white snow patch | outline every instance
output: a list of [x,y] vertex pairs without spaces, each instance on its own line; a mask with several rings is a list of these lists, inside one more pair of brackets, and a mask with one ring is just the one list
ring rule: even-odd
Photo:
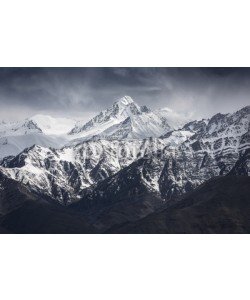
[[30,118],[30,120],[31,120],[38,125],[37,126],[41,129],[44,134],[49,135],[57,135],[66,134],[71,130],[72,130],[76,123],[76,121],[72,119],[64,118],[55,118],[48,115],[36,115]]

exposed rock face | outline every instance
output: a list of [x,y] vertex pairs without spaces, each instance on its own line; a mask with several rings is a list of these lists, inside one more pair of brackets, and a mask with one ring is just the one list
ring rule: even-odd
[[[134,136],[141,131],[135,129],[134,122],[146,117],[151,119],[151,112],[146,107],[141,108],[130,99],[124,99],[112,106],[112,110],[100,114],[98,118],[86,125],[79,133],[90,129],[96,128],[97,124],[108,122],[118,116],[123,116],[123,121],[108,127],[100,133],[94,136],[89,140],[74,142],[60,149],[48,148],[35,145],[24,150],[16,156],[7,156],[0,161],[0,214],[15,214],[7,220],[7,231],[13,226],[14,215],[21,218],[22,213],[30,215],[31,211],[37,213],[36,202],[46,217],[49,211],[44,203],[53,203],[60,206],[66,206],[70,214],[79,214],[81,220],[75,224],[81,227],[83,217],[98,232],[102,232],[115,225],[119,226],[125,222],[136,222],[150,214],[175,204],[183,195],[187,195],[212,178],[229,175],[237,176],[250,175],[250,107],[246,107],[233,114],[217,114],[209,120],[204,120],[189,122],[183,128],[166,130],[165,124],[162,128],[168,132],[159,138],[148,137],[144,139]],[[148,126],[143,123],[137,123],[137,127],[150,133],[150,129],[156,118]],[[32,124],[26,124],[32,130],[36,130]],[[65,211],[60,211],[60,220],[64,215]],[[15,215],[20,206],[19,214]],[[162,112],[157,115],[162,118]],[[133,139],[129,138],[133,132]],[[167,227],[166,231],[173,231]]]
[[235,165],[229,173],[229,175],[247,176],[250,176],[250,149],[249,149],[244,152],[244,153],[239,159],[236,163]]
[[[83,211],[92,207],[102,210],[111,205],[119,205],[120,209],[126,204],[136,203],[138,210],[133,216],[134,219],[144,216],[170,201],[174,200],[196,188],[204,182],[214,177],[230,174],[241,175],[249,175],[250,122],[250,107],[246,107],[235,113],[223,115],[217,114],[209,120],[205,120],[190,122],[180,129],[173,130],[160,138],[132,139],[101,139],[95,138],[59,149],[45,148],[37,145],[26,149],[15,157],[7,157],[1,161],[0,172],[6,177],[16,180],[41,197],[48,197],[58,203],[77,208]],[[106,114],[102,113],[95,121],[105,122],[115,115],[125,113],[120,106],[129,110],[130,117],[125,116],[121,126],[124,131],[124,124],[130,128],[132,115],[140,115],[149,113],[146,107],[142,109],[126,98],[126,103],[118,103]],[[143,208],[147,207],[143,213],[138,211]],[[150,203],[150,199],[155,199],[154,203]],[[91,122],[88,126],[93,127]]]

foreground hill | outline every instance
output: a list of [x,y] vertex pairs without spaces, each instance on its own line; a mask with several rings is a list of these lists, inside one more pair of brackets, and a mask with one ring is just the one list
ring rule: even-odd
[[2,174],[0,174],[0,233],[87,233],[92,231],[87,228],[86,224],[83,218],[77,214],[70,211],[63,207],[51,203],[49,198],[44,199],[35,194],[30,192],[24,185],[14,180],[8,178]]
[[120,226],[113,227],[108,233],[250,233],[250,177],[244,176],[226,176],[213,178],[203,184],[195,190],[187,195],[177,202],[171,204],[163,210],[152,214],[136,222],[127,223]]
[[115,202],[111,201],[100,206],[96,203],[94,210],[82,209],[80,202],[74,207],[64,207],[54,204],[48,198],[44,199],[28,190],[25,186],[1,174],[0,199],[0,233],[119,233],[192,233],[250,233],[250,176],[228,176],[212,178],[193,191],[178,199],[168,202],[159,207],[159,200],[142,188],[138,194]]

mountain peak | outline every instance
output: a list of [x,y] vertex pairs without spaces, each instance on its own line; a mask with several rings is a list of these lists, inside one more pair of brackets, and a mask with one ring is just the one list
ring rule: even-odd
[[129,96],[126,95],[116,101],[116,103],[122,105],[126,106],[132,103],[134,103],[133,99]]
[[[186,118],[178,115],[169,109],[154,112],[145,106],[140,106],[129,96],[124,96],[115,102],[108,108],[97,115],[88,122],[87,123],[79,122],[76,125],[69,133],[69,135],[73,135],[78,134],[77,138],[86,139],[84,140],[91,139],[94,135],[95,137],[116,138],[138,138],[157,137],[174,128],[181,128],[186,122]],[[174,124],[174,126],[169,125],[169,121]]]
[[140,115],[142,112],[140,106],[135,102],[133,100],[130,96],[124,96],[114,103],[111,108],[107,109],[111,114],[112,116],[118,119],[122,119],[121,121],[125,120],[128,117],[130,117],[134,115]]

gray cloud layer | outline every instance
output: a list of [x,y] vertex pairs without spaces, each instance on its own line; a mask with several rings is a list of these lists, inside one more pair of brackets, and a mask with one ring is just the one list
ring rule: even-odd
[[185,113],[194,117],[208,117],[218,112],[233,112],[242,107],[250,104],[250,68],[0,68],[0,119],[10,120],[21,119],[39,113],[44,113],[53,115],[81,117],[87,120],[96,113],[112,104],[118,98],[124,95],[129,95],[140,105],[146,105],[153,109],[167,106],[179,112]]

